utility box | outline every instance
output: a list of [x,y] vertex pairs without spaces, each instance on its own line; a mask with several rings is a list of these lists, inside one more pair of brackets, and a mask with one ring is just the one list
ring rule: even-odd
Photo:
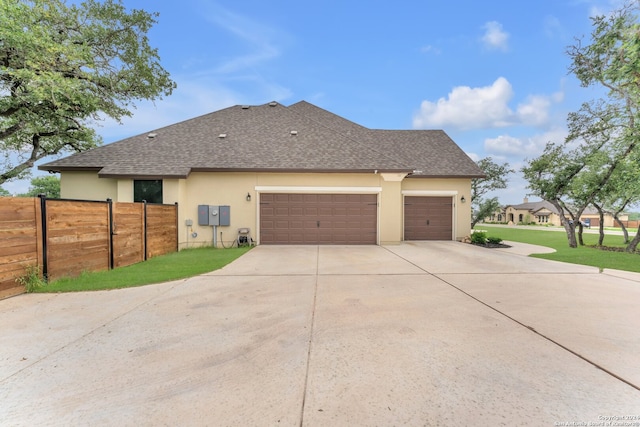
[[209,224],[209,205],[199,205],[198,208],[198,225],[204,226],[208,226]]
[[220,225],[220,217],[219,206],[217,205],[209,205],[209,225],[214,226],[216,226]]
[[204,226],[230,226],[230,206],[208,205],[198,205],[198,224]]
[[219,207],[219,225],[222,226],[230,226],[230,206],[226,206],[222,205],[220,206]]

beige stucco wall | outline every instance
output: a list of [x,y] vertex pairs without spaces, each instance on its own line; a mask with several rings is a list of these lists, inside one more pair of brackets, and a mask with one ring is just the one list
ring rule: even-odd
[[61,198],[68,199],[91,200],[105,200],[110,197],[113,201],[118,201],[118,181],[114,179],[104,179],[98,178],[97,172],[65,172],[61,173],[60,186],[61,184]]
[[[167,179],[163,181],[163,202],[167,204],[178,203],[179,248],[211,245],[214,241],[213,227],[198,225],[198,205],[230,205],[230,226],[217,226],[215,240],[217,245],[231,245],[237,237],[238,228],[250,228],[252,239],[259,240],[259,203],[260,193],[280,192],[285,193],[334,193],[338,192],[378,194],[378,244],[394,244],[403,240],[404,193],[415,195],[450,195],[454,202],[453,218],[454,224],[453,239],[460,239],[470,234],[471,210],[469,200],[471,192],[470,179],[428,179],[378,174],[325,174],[243,173],[239,172],[215,173],[195,172],[186,179]],[[98,179],[96,173],[78,172],[63,172],[61,182],[63,198],[103,200],[109,197],[116,201],[133,201],[133,180]],[[460,201],[462,195],[468,200],[465,204]],[[251,200],[247,202],[247,194],[251,195]],[[193,225],[186,225],[189,219]]]

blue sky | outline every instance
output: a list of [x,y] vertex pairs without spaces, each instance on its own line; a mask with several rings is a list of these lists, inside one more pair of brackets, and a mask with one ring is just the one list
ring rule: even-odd
[[[106,120],[98,130],[107,143],[236,104],[262,104],[274,100],[286,105],[305,100],[362,125],[382,129],[443,129],[475,160],[489,156],[519,171],[525,159],[538,156],[548,141],[562,141],[566,134],[566,113],[577,110],[582,102],[601,96],[592,89],[582,88],[568,70],[570,63],[565,50],[579,38],[589,39],[592,15],[607,13],[621,4],[619,0],[541,0],[533,2],[503,1],[366,1],[324,0],[224,1],[184,0],[177,2],[151,2],[140,0],[123,0],[127,7],[159,12],[158,22],[149,33],[151,44],[158,48],[162,63],[179,85],[173,95],[160,101],[139,103],[133,117],[124,120],[122,126]],[[519,172],[511,176],[509,188],[497,194],[502,204],[520,203],[527,190]],[[3,184],[12,193],[25,192],[29,181]]]

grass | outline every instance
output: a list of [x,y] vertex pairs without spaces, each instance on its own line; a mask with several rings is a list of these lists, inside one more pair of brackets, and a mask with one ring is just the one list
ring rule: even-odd
[[[485,227],[478,225],[478,229],[487,230],[487,235],[499,237],[503,240],[526,243],[554,248],[557,252],[548,254],[533,254],[532,257],[540,258],[570,263],[593,266],[601,269],[605,268],[636,272],[640,272],[640,254],[634,254],[604,250],[597,248],[598,235],[584,233],[583,238],[585,245],[574,248],[569,247],[565,231],[552,231],[541,229],[536,229]],[[624,248],[623,236],[614,235],[605,235],[604,246]]]
[[95,272],[87,272],[75,278],[65,278],[57,280],[32,290],[39,293],[56,292],[67,292],[101,290],[115,289],[133,287],[182,279],[216,270],[228,264],[247,252],[251,248],[245,247],[226,249],[214,249],[210,247],[187,249],[178,252],[152,258],[144,262],[111,270]]

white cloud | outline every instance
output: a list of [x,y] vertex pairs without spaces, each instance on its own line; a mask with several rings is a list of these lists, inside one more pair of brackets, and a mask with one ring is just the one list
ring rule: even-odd
[[464,86],[455,87],[449,94],[447,99],[441,98],[435,103],[426,100],[421,103],[420,111],[414,116],[413,123],[414,128],[441,127],[451,126],[456,128],[465,129],[506,126],[509,122],[505,121],[513,114],[508,106],[508,101],[513,97],[513,91],[510,83],[505,78],[500,77],[490,86],[475,88]]
[[482,28],[486,31],[485,32],[481,39],[482,42],[485,47],[491,50],[497,50],[506,51],[508,48],[509,33],[505,32],[503,29],[503,25],[496,21],[487,22]]
[[555,103],[560,102],[563,98],[561,91],[550,96],[540,95],[531,95],[513,111],[508,105],[514,94],[512,86],[506,78],[500,77],[492,85],[483,87],[473,88],[466,86],[459,86],[452,89],[447,98],[441,98],[435,102],[425,100],[421,104],[419,112],[413,117],[413,128],[419,128],[448,127],[465,130],[471,129],[494,128],[521,125],[541,126],[549,122],[549,109]]
[[530,158],[538,157],[543,151],[548,142],[563,142],[567,134],[565,129],[559,128],[555,128],[546,132],[529,137],[520,138],[507,135],[501,135],[495,138],[489,138],[484,141],[484,148],[488,155],[494,157],[514,157],[522,159],[523,157]]

